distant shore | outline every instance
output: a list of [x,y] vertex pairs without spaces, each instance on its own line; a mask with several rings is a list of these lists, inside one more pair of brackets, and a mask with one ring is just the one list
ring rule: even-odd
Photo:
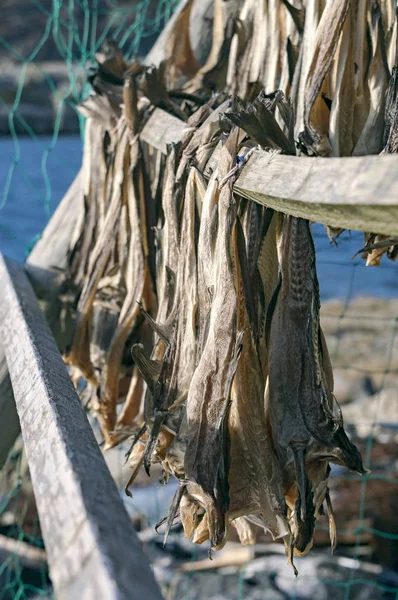
[[[52,134],[56,127],[61,134],[80,134],[80,126],[79,117],[75,107],[77,101],[81,96],[85,76],[84,67],[75,65],[68,65],[64,62],[58,61],[35,62],[28,65],[25,72],[22,64],[11,61],[3,61],[2,66],[2,73],[0,77],[0,136],[10,135],[14,129],[18,135],[44,135]],[[18,89],[22,84],[22,92]]]

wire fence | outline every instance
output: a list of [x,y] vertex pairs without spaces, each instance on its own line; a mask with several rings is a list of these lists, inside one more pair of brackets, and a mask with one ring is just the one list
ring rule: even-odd
[[[140,478],[132,500],[125,498],[126,506],[136,524],[166,598],[182,600],[205,598],[253,599],[311,598],[341,600],[398,599],[398,515],[396,507],[398,476],[398,277],[395,265],[384,259],[378,268],[367,268],[361,258],[351,259],[363,242],[359,233],[343,233],[336,247],[331,245],[321,225],[313,226],[323,307],[322,320],[332,358],[336,382],[336,395],[342,405],[347,429],[362,452],[371,474],[361,478],[335,466],[332,471],[331,492],[335,507],[339,544],[333,559],[327,546],[328,526],[324,516],[319,523],[311,555],[297,561],[300,574],[296,581],[288,568],[280,546],[260,537],[249,560],[241,557],[236,546],[222,567],[217,568],[217,554],[202,572],[199,561],[207,561],[207,548],[194,546],[176,529],[165,550],[152,528],[166,513],[174,488]],[[0,81],[0,131],[6,136],[0,140],[0,250],[16,259],[24,259],[71,182],[81,164],[82,124],[74,106],[87,92],[83,76],[105,37],[114,38],[128,55],[145,54],[177,4],[177,0],[125,2],[77,0],[45,2],[10,0],[0,31],[0,58],[5,66]],[[0,600],[53,597],[26,462],[20,440],[2,473],[0,485]],[[121,446],[107,454],[108,463],[122,491],[127,475],[124,464],[125,447]],[[11,16],[25,15],[21,36],[12,36]],[[18,541],[11,549],[4,540]],[[28,549],[37,549],[33,557]]]
[[[145,56],[177,5],[179,0],[134,0],[127,2],[112,0],[53,0],[5,0],[0,25],[0,58],[2,65],[0,80],[0,134],[7,137],[0,140],[0,244],[7,247],[14,258],[23,259],[34,244],[75,175],[81,160],[84,119],[76,109],[76,104],[90,92],[85,79],[88,67],[95,62],[95,56],[105,39],[114,39],[127,56]],[[65,139],[59,134],[72,134],[73,138]]]

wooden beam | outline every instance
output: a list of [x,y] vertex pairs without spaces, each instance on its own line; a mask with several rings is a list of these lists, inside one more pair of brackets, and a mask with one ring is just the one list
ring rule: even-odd
[[[337,158],[318,158],[285,156],[272,152],[257,150],[248,160],[234,186],[236,192],[247,198],[285,213],[333,226],[398,236],[398,155],[390,155]],[[170,115],[161,109],[156,109],[146,124],[140,137],[165,153],[167,143],[180,140],[186,124],[177,118]],[[217,148],[204,171],[206,175],[217,163]]]
[[235,184],[234,190],[245,197],[291,215],[338,227],[391,235],[398,235],[398,155],[392,155],[337,158],[317,158],[284,156],[259,150],[251,156]]
[[167,153],[167,144],[180,142],[183,132],[187,125],[185,122],[161,109],[156,108],[141,131],[140,139],[165,154]]
[[0,329],[19,416],[44,540],[53,584],[57,599],[84,598],[90,599],[161,600],[161,594],[115,485],[112,479],[45,319],[41,311],[31,286],[22,268],[0,256],[0,278],[2,293],[2,302],[0,306]]
[[[46,318],[60,347],[64,347],[69,342],[65,334],[70,336],[70,332],[61,331],[59,318],[60,304],[57,294],[59,287],[57,279],[66,266],[70,242],[78,216],[79,202],[81,198],[82,171],[80,170],[27,259],[25,267],[37,295],[42,300]],[[7,427],[2,428],[0,438],[0,469],[2,468],[15,441],[20,432],[19,420],[16,410],[13,392],[11,385],[3,349],[0,344],[0,423],[7,423]]]
[[51,301],[53,293],[57,288],[53,280],[66,268],[71,239],[78,219],[80,203],[83,203],[82,181],[83,175],[81,168],[74,180],[45,228],[40,238],[37,242],[26,260],[26,269],[32,284],[39,298],[45,297],[46,301]]
[[1,429],[0,442],[0,469],[4,466],[10,451],[20,433],[20,425],[18,415],[16,409],[14,397],[3,345],[3,340],[0,344],[0,421],[3,425]]

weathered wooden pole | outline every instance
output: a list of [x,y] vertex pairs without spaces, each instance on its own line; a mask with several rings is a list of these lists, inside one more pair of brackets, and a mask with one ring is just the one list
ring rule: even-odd
[[2,292],[2,302],[0,308],[0,331],[13,388],[38,511],[43,538],[45,542],[51,578],[57,599],[64,600],[75,598],[118,600],[161,600],[161,595],[150,567],[148,558],[144,555],[130,519],[110,474],[47,323],[37,301],[35,294],[22,267],[0,256],[0,281]]

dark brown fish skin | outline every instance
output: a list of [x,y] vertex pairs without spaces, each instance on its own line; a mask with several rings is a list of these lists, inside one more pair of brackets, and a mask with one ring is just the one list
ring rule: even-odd
[[[276,332],[281,334],[281,324],[285,322],[285,335],[280,335],[276,344],[285,345],[287,359],[291,362],[287,370],[298,384],[291,398],[297,398],[296,406],[289,407],[286,421],[282,423],[279,417],[274,423],[278,422],[279,439],[281,446],[288,447],[292,440],[296,443],[307,443],[311,437],[318,442],[325,445],[336,453],[336,457],[343,461],[351,469],[360,473],[365,473],[360,455],[354,446],[349,442],[339,421],[332,418],[329,398],[322,366],[321,355],[319,316],[320,305],[318,284],[315,266],[315,252],[308,220],[287,216],[283,218],[281,241],[281,283],[271,324],[271,335],[273,339]],[[270,385],[278,387],[270,368]],[[273,347],[270,343],[270,363],[273,363]],[[289,416],[295,413],[297,418],[296,426]],[[295,358],[297,367],[293,370]],[[289,337],[291,350],[287,344]]]
[[269,408],[273,439],[282,464],[287,464],[293,454],[298,491],[296,511],[301,540],[296,540],[296,547],[302,553],[312,538],[315,521],[315,513],[312,486],[306,470],[306,455],[316,444],[318,458],[342,464],[361,474],[366,474],[359,451],[348,439],[343,428],[341,418],[336,418],[333,413],[333,399],[325,374],[322,355],[322,341],[319,321],[320,299],[315,264],[315,251],[308,221],[296,217],[282,216],[279,245],[280,281],[267,315],[269,331]]
[[393,69],[386,95],[385,126],[383,144],[384,147],[382,153],[398,153],[398,66],[395,66]]

